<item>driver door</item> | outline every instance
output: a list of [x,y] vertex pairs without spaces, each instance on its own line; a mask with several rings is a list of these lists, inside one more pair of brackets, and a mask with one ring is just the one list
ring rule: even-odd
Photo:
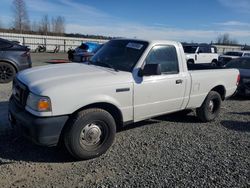
[[178,60],[175,46],[166,45],[162,46],[154,46],[149,53],[145,61],[146,64],[161,64],[162,73],[161,75],[147,76],[143,76],[141,83],[135,83],[134,90],[134,120],[137,121],[169,112],[178,111],[181,107],[184,99],[185,91],[186,79],[184,75],[180,73]]

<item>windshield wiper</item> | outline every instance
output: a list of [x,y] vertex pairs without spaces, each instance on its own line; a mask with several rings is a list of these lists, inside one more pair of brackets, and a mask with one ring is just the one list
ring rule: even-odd
[[89,64],[97,65],[101,65],[99,66],[104,65],[106,67],[111,68],[117,72],[120,70],[116,69],[113,65],[103,62],[99,61],[93,61],[89,60]]
[[113,65],[103,62],[102,63],[102,64],[110,68],[111,68],[117,72],[118,72],[118,68],[117,70]]

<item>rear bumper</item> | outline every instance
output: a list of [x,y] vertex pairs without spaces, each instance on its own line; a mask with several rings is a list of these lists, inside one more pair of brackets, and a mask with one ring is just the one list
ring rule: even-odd
[[9,102],[9,120],[13,128],[17,130],[37,144],[42,145],[48,146],[52,146],[57,145],[58,142],[63,128],[65,124],[68,119],[68,116],[46,117],[37,117],[31,114],[24,109],[22,108],[18,105],[13,97],[12,96]]
[[28,61],[24,63],[19,64],[18,66],[18,70],[21,71],[32,67],[32,63],[30,59],[29,61]]
[[19,67],[19,71],[21,71],[32,67],[32,65],[30,64],[25,64],[20,66]]

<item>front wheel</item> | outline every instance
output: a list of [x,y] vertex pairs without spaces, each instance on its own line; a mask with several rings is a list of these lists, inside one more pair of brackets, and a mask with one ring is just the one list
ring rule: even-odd
[[114,140],[116,131],[116,126],[115,121],[111,114],[104,110],[96,108],[91,108],[93,109],[88,109],[80,112],[73,118],[69,121],[68,126],[65,133],[64,138],[65,145],[68,151],[77,159],[82,160],[94,158],[99,156],[106,152],[112,144]]
[[202,107],[197,108],[196,111],[197,117],[203,122],[209,122],[214,120],[218,115],[220,111],[221,105],[221,97],[219,93],[215,91],[210,91],[207,96],[205,100],[201,106]]

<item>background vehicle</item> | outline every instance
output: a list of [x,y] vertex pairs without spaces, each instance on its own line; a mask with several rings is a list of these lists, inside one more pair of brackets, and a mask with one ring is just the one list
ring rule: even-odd
[[31,67],[30,49],[28,47],[20,45],[16,42],[14,42],[3,39],[0,38],[0,83],[7,83],[13,80],[17,72]]
[[60,50],[60,45],[55,45],[55,48],[53,49],[53,53],[58,53]]
[[225,67],[230,68],[234,68],[239,69],[240,73],[240,81],[237,90],[237,94],[241,95],[250,96],[250,57],[243,57],[235,59],[234,59],[228,62]]
[[214,66],[216,66],[218,61],[217,47],[206,44],[196,44],[182,43],[184,50],[184,51],[186,55],[186,59],[188,64],[210,64]]
[[219,65],[222,66],[226,65],[230,60],[241,57],[250,57],[250,51],[229,51],[225,53],[224,54],[219,56]]
[[37,52],[35,53],[40,52],[46,52],[46,46],[44,45],[38,45],[34,52]]
[[62,138],[69,152],[78,159],[87,159],[96,157],[106,152],[114,140],[117,127],[136,122],[160,115],[188,109],[195,109],[200,120],[204,122],[213,121],[219,114],[222,100],[232,95],[236,90],[239,71],[235,69],[219,69],[215,67],[208,67],[192,64],[188,70],[184,52],[181,43],[169,41],[149,41],[122,39],[116,39],[108,42],[93,56],[88,64],[76,63],[53,65],[27,70],[19,74],[13,83],[13,93],[9,103],[9,118],[12,125],[19,128],[34,141],[40,144],[49,146],[58,144],[60,138]]
[[78,47],[74,50],[72,50],[72,49],[68,51],[69,56],[69,60],[76,62],[85,62],[89,60],[102,46],[102,44],[91,42],[85,42],[87,43],[83,43]]

